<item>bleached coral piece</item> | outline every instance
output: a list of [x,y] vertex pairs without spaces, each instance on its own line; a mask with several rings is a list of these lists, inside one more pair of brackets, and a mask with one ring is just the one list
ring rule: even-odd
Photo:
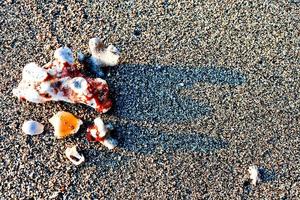
[[260,182],[260,174],[257,166],[253,165],[249,167],[248,171],[250,174],[251,184],[255,186],[256,186],[257,183]]
[[94,125],[90,126],[87,131],[87,140],[91,142],[99,142],[103,144],[105,146],[110,149],[114,149],[118,144],[118,141],[110,136],[110,132],[113,128],[111,124],[105,125],[104,124],[103,120],[99,117],[94,120]]
[[76,145],[70,148],[69,146],[65,151],[66,157],[75,165],[79,165],[85,161],[85,160],[84,156],[79,154],[77,150],[77,146]]
[[30,120],[26,121],[25,121],[22,126],[22,130],[25,134],[30,135],[36,135],[41,134],[44,130],[44,125],[43,125],[40,123],[36,121]]
[[106,81],[100,78],[89,78],[80,73],[74,61],[71,50],[66,47],[61,47],[55,51],[54,56],[55,60],[41,67],[34,63],[29,63],[23,68],[22,79],[17,88],[13,89],[13,95],[20,99],[24,99],[36,103],[43,103],[49,101],[63,101],[71,103],[82,103],[95,108],[98,112],[103,113],[107,112],[111,108],[112,104],[111,100],[109,98],[109,89]]
[[77,133],[80,127],[83,123],[80,119],[77,118],[72,114],[68,112],[62,111],[59,112],[54,115],[54,116],[49,119],[49,122],[53,125],[54,129],[54,136],[59,139],[61,139]]
[[106,49],[102,41],[98,38],[91,38],[89,42],[90,53],[92,54],[90,58],[89,59],[89,63],[97,67],[98,66],[102,67],[107,66],[113,66],[117,65],[119,61],[120,53],[118,49],[115,46],[111,45],[109,45]]

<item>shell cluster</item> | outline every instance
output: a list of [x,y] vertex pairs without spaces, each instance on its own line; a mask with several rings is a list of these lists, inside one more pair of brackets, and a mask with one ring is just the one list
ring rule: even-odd
[[[112,103],[109,97],[109,90],[107,82],[103,79],[86,77],[79,71],[71,50],[67,47],[61,47],[54,52],[54,61],[47,64],[42,67],[35,63],[30,63],[25,66],[22,73],[22,79],[17,88],[13,89],[13,95],[20,99],[36,103],[43,103],[49,101],[64,101],[70,103],[82,103],[95,108],[98,112],[103,113],[107,112],[111,108]],[[118,65],[120,54],[117,48],[111,45],[106,48],[100,39],[96,38],[92,38],[89,42],[89,46],[91,55],[87,56],[79,52],[78,57],[79,65],[83,65],[83,67],[96,73],[99,77],[103,77],[102,67]],[[53,115],[49,120],[54,129],[54,136],[58,139],[62,139],[73,135],[77,133],[83,123],[79,118],[75,117],[72,113],[61,111]],[[110,136],[113,127],[109,124],[105,125],[102,119],[99,117],[94,120],[94,125],[88,128],[87,133],[87,140],[101,143],[110,149],[115,148],[119,142]],[[23,123],[22,130],[24,133],[31,136],[41,134],[44,130],[44,125],[36,121],[28,120]],[[66,157],[75,165],[79,165],[85,161],[84,156],[78,153],[76,146],[66,148],[65,153]]]
[[[24,99],[36,103],[43,103],[49,101],[63,101],[71,103],[82,103],[92,107],[101,113],[107,112],[111,108],[112,103],[109,97],[109,90],[107,82],[100,78],[91,78],[84,76],[74,62],[73,53],[68,47],[61,47],[54,52],[54,61],[47,64],[42,67],[35,63],[30,63],[25,66],[22,73],[22,79],[17,88],[13,89],[13,95],[20,99]],[[118,64],[119,56],[119,52],[115,47],[111,45],[104,49],[104,45],[100,45],[100,41],[97,37],[90,40],[90,50],[92,54],[90,57],[80,54],[79,60],[83,64],[85,68],[91,68],[94,72],[96,68],[101,72],[101,67],[108,66],[113,66]]]

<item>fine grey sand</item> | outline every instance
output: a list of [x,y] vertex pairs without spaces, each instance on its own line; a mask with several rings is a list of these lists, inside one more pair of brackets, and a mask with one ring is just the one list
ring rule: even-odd
[[[96,1],[70,2],[18,1],[0,1],[1,46],[0,51],[0,129],[0,199],[7,199],[93,199],[300,199],[300,127],[299,123],[300,61],[299,47],[300,41],[300,4],[295,1],[256,1],[252,3],[241,1],[193,1],[151,1],[143,3],[139,1]],[[88,40],[96,35],[107,43],[116,45],[122,52],[120,65],[110,68],[107,80],[110,86],[114,103],[113,110],[100,116],[107,122],[111,122],[116,128],[116,137],[120,143],[119,147],[111,151],[100,144],[88,143],[85,138],[85,129],[99,114],[88,106],[56,102],[37,104],[18,101],[12,94],[12,90],[19,83],[24,65],[33,61],[43,65],[52,59],[54,50],[58,47],[66,45],[74,50],[88,51]],[[54,139],[52,126],[47,121],[54,113],[61,110],[72,112],[86,123],[76,135],[65,140]],[[45,124],[45,133],[34,137],[25,136],[21,131],[22,122],[29,119],[37,120]],[[71,164],[64,155],[65,148],[77,144],[87,161],[78,167]],[[254,187],[249,184],[247,168],[253,164],[259,165],[263,181]]]

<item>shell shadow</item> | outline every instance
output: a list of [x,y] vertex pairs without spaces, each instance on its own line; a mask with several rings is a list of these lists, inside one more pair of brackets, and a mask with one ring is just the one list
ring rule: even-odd
[[224,68],[210,67],[190,67],[160,66],[143,65],[125,64],[111,69],[111,76],[107,78],[115,100],[114,107],[111,112],[112,114],[122,118],[155,122],[172,123],[189,121],[212,113],[212,108],[209,104],[197,101],[185,96],[182,96],[178,94],[181,89],[192,89],[193,85],[197,83],[204,82],[211,84],[226,85],[234,87],[243,84],[246,80],[245,76],[238,71]]
[[119,147],[124,150],[142,154],[147,155],[158,154],[175,153],[173,152],[186,153],[196,152],[201,153],[207,153],[226,148],[230,145],[228,142],[219,138],[216,138],[197,133],[191,132],[179,132],[173,133],[165,132],[155,129],[149,128],[145,128],[134,125],[129,125],[125,126],[123,125],[117,128],[117,133],[127,133],[125,134],[119,134],[118,139],[120,143]]

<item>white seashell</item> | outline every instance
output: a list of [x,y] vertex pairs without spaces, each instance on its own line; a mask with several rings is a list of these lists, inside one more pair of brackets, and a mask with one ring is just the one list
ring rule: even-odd
[[80,155],[77,150],[76,147],[77,147],[76,145],[70,148],[69,146],[65,151],[66,157],[75,165],[80,165],[83,161],[84,163],[85,159],[84,156]]
[[54,54],[54,58],[63,63],[64,62],[68,62],[69,64],[73,64],[74,62],[74,60],[71,49],[67,47],[61,47],[55,51]]
[[257,166],[253,165],[254,166],[250,166],[248,170],[248,171],[250,174],[251,183],[255,186],[260,180],[260,174]]
[[89,42],[90,51],[92,55],[90,58],[90,61],[96,66],[113,66],[117,65],[119,61],[120,53],[118,49],[115,46],[111,45],[110,45],[106,48],[104,48],[104,44],[102,42],[99,38],[91,38]]
[[44,130],[44,125],[43,125],[40,123],[36,121],[30,120],[23,122],[22,130],[25,134],[30,135],[36,135],[41,134]]
[[118,141],[115,139],[111,137],[106,137],[108,138],[105,138],[103,142],[100,142],[109,149],[111,150],[115,148],[118,144]]

